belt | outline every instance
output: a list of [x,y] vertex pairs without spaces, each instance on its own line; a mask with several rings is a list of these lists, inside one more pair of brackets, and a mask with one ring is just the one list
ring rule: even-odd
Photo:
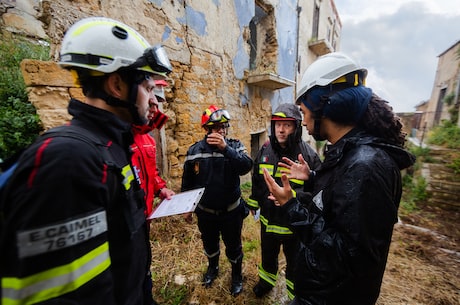
[[230,205],[224,210],[216,210],[204,207],[203,205],[199,204],[198,205],[199,208],[204,211],[209,213],[217,215],[221,215],[225,213],[227,213],[237,208],[240,204],[240,198],[238,198],[235,202]]

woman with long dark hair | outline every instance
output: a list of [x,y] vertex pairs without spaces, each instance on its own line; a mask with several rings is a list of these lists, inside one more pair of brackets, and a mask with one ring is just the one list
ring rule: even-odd
[[[283,158],[283,164],[288,170],[282,177],[282,186],[278,185],[266,171],[264,177],[271,193],[269,197],[283,208],[286,223],[301,241],[301,247],[295,281],[295,298],[291,304],[375,304],[379,294],[388,254],[394,225],[397,221],[397,212],[402,193],[401,170],[410,166],[415,162],[415,157],[404,149],[405,137],[400,120],[393,112],[391,107],[363,84],[368,71],[360,67],[349,57],[341,53],[332,53],[321,57],[306,69],[298,89],[297,98],[304,116],[302,123],[316,140],[326,140],[331,144],[326,147],[324,162],[315,173],[300,155],[296,162]],[[310,202],[301,202],[293,196],[287,178],[313,180],[314,189]]]

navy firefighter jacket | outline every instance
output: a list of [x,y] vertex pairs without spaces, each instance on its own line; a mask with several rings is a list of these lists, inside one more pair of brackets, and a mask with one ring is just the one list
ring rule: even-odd
[[[272,201],[268,199],[269,191],[263,176],[263,168],[267,169],[277,182],[281,186],[281,172],[284,168],[280,167],[277,163],[282,161],[282,157],[286,157],[292,160],[297,160],[299,154],[302,154],[303,158],[307,161],[311,169],[315,170],[320,166],[321,162],[318,154],[305,142],[300,140],[283,152],[276,150],[269,140],[260,149],[254,162],[254,169],[252,175],[252,192],[247,203],[249,208],[253,210],[260,208],[260,219],[266,233],[277,235],[279,237],[285,236],[286,237],[292,236],[292,231],[288,228],[284,226],[282,221],[283,215],[281,208],[275,205]],[[297,197],[300,201],[309,197],[312,186],[311,181],[305,181],[294,179],[290,179],[290,184]]]
[[204,207],[215,210],[224,210],[241,196],[240,183],[240,176],[249,172],[252,168],[253,162],[247,152],[245,147],[241,141],[234,139],[229,139],[225,138],[227,145],[224,151],[220,151],[216,148],[206,143],[206,138],[192,145],[189,149],[185,160],[182,181],[182,191],[185,191],[201,187],[205,187],[205,191],[200,202]]
[[[74,117],[69,123],[104,143],[102,148],[79,139],[65,136],[41,137],[24,152],[2,198],[2,226],[0,244],[0,274],[2,286],[2,303],[15,304],[47,303],[60,304],[144,304],[143,287],[146,273],[150,264],[150,247],[144,213],[145,207],[143,196],[131,168],[129,147],[132,142],[131,125],[109,112],[71,99],[68,112]],[[109,155],[102,153],[104,148]]]

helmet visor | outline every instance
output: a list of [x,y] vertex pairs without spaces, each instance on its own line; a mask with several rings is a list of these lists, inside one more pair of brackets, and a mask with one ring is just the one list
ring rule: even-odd
[[168,74],[172,72],[172,66],[165,50],[161,45],[157,45],[146,49],[141,57],[137,59],[135,63],[133,63],[131,67],[135,68],[145,66],[147,65],[149,67],[155,72],[160,73],[164,73]]
[[219,109],[211,114],[209,119],[208,122],[209,123],[227,122],[228,121],[231,119],[229,114],[227,110],[223,109]]
[[171,73],[172,71],[172,67],[166,52],[164,48],[160,45],[156,45],[155,47],[149,48],[145,50],[143,55],[145,58],[149,66],[155,71],[157,71],[163,73]]

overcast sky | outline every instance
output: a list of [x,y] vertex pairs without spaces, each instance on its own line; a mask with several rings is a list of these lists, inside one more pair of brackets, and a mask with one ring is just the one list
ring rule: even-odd
[[460,0],[334,0],[342,23],[342,30],[340,51],[348,54],[356,60],[369,71],[367,83],[376,93],[387,100],[396,112],[413,112],[417,104],[430,98],[436,71],[439,55],[460,40]]

